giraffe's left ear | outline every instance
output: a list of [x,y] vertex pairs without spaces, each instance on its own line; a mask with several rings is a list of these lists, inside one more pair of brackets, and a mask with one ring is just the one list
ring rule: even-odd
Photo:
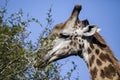
[[82,31],[82,35],[85,36],[91,36],[95,34],[95,33],[100,31],[100,29],[95,25],[87,25],[89,26],[84,27]]

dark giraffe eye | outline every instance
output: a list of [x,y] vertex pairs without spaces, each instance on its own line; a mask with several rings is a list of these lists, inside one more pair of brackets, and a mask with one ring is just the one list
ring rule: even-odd
[[58,37],[63,38],[67,38],[71,36],[63,33],[60,33],[60,36]]

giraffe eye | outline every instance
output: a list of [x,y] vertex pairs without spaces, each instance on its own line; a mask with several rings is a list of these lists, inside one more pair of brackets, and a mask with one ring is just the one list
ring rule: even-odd
[[64,38],[65,39],[70,37],[71,36],[63,33],[60,33],[60,38]]

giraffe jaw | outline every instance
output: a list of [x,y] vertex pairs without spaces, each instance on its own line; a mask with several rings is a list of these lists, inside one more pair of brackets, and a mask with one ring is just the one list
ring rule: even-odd
[[71,55],[69,51],[69,49],[67,49],[67,46],[70,44],[71,40],[58,39],[54,41],[57,41],[55,43],[57,44],[54,45],[52,50],[48,51],[48,53],[46,53],[43,57],[45,62],[48,64],[55,61],[66,57],[70,55]]

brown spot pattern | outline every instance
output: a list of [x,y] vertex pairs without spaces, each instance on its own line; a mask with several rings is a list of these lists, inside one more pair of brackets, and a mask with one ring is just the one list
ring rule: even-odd
[[101,60],[105,62],[108,61],[112,63],[113,63],[113,62],[109,55],[107,54],[105,54],[101,53],[99,57],[100,57]]
[[100,53],[100,54],[99,58],[103,61],[106,62],[106,58],[104,53]]
[[77,44],[76,45],[75,41],[73,45],[76,46]]
[[98,55],[100,51],[98,50],[100,49],[96,49],[95,52],[97,55]]
[[87,50],[89,55],[91,53],[91,49],[89,48]]
[[81,42],[80,38],[79,41],[80,42]]
[[91,76],[92,76],[92,80],[95,80],[96,76],[97,76],[98,70],[95,66],[93,70],[90,70]]
[[97,58],[96,62],[98,66],[101,66],[102,64],[102,62],[98,59]]
[[70,45],[73,45],[73,41],[72,42],[71,40]]
[[111,79],[116,75],[116,71],[114,67],[110,64],[110,65],[104,68],[104,70],[101,70],[100,76],[103,78],[106,78],[104,77]]
[[109,62],[113,63],[113,62],[109,55],[107,54],[106,53],[106,58]]
[[93,44],[90,44],[90,46],[93,50],[94,48]]
[[91,67],[95,59],[95,56],[93,54],[89,61],[89,63],[90,67]]
[[102,78],[105,78],[104,71],[102,69],[100,75]]

